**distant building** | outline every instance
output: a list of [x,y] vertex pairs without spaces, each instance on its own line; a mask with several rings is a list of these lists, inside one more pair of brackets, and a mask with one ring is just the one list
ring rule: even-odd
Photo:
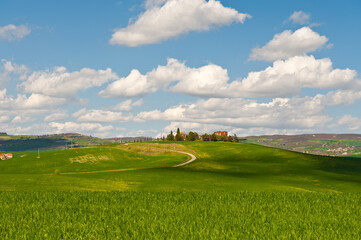
[[4,160],[13,158],[13,155],[11,153],[7,153],[5,154],[0,154],[0,160]]
[[228,132],[226,131],[217,131],[213,133],[218,136],[223,136],[227,137],[228,136]]

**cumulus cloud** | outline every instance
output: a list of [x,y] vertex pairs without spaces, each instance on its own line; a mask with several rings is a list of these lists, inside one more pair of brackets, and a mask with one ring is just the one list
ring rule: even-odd
[[100,91],[100,96],[118,98],[143,96],[149,93],[155,92],[161,89],[168,91],[203,97],[284,97],[299,93],[302,88],[315,88],[326,89],[339,87],[344,88],[351,88],[356,81],[357,72],[349,69],[334,69],[331,60],[327,58],[323,59],[316,59],[312,56],[297,56],[284,60],[274,61],[273,65],[262,71],[256,72],[250,72],[246,78],[229,82],[229,78],[227,70],[214,64],[210,64],[197,68],[191,68],[175,59],[168,59],[167,66],[159,66],[144,75],[137,70],[132,70],[128,76],[120,79],[108,85],[105,90]]
[[80,132],[84,134],[89,134],[89,135],[93,134],[104,137],[110,135],[111,131],[115,129],[113,126],[109,125],[105,125],[105,126],[99,123],[82,123],[70,122],[60,123],[56,122],[52,122],[48,125],[57,133],[78,132]]
[[290,21],[294,24],[305,25],[303,24],[308,24],[311,16],[308,14],[302,11],[296,11],[289,17],[289,21]]
[[355,90],[340,90],[340,89],[335,91],[331,91],[324,95],[320,94],[316,94],[315,98],[319,98],[319,100],[323,102],[324,105],[329,106],[347,105],[351,105],[355,103],[357,100],[361,99],[361,90],[353,89]]
[[52,128],[47,124],[40,123],[42,124],[34,123],[27,126],[22,126],[19,124],[15,124],[11,123],[13,124],[3,124],[1,125],[2,129],[6,129],[6,131],[8,134],[17,135],[40,135],[45,134],[54,133],[54,129]]
[[137,106],[141,106],[143,104],[143,100],[141,99],[137,101],[133,101],[130,99],[129,99],[122,102],[121,102],[115,106],[114,106],[110,109],[117,111],[128,111],[132,110],[133,107]]
[[3,89],[1,90],[0,91],[0,100],[1,100],[5,99],[7,91],[7,89]]
[[28,96],[24,94],[18,94],[16,98],[10,97],[12,96],[7,96],[6,91],[4,96],[0,97],[0,110],[21,110],[44,109],[51,109],[56,106],[60,106],[66,104],[67,100],[63,98],[57,98],[35,93]]
[[[137,70],[132,70],[128,76],[120,79],[108,85],[106,89],[100,92],[100,95],[104,97],[113,97],[117,98],[130,97],[136,97],[143,96],[161,89],[198,96],[212,96],[222,88],[223,90],[227,86],[228,76],[227,71],[221,67],[213,64],[211,64],[198,68],[189,68],[183,63],[175,59],[168,59],[167,66],[160,66],[144,75]],[[179,82],[168,89],[167,87],[173,82]]]
[[69,116],[70,115],[64,112],[57,112],[52,114],[51,114],[45,117],[44,120],[46,122],[51,122],[63,120],[67,119]]
[[121,112],[116,112],[105,110],[93,109],[87,110],[89,109],[81,109],[72,115],[72,116],[77,118],[77,121],[82,122],[118,122],[118,123],[132,120],[132,115],[130,114],[125,114]]
[[0,123],[8,122],[10,119],[10,117],[9,116],[1,115],[0,116]]
[[294,32],[287,30],[281,33],[275,35],[271,41],[270,41],[264,46],[260,48],[253,48],[251,53],[248,60],[259,60],[272,61],[280,59],[284,59],[314,51],[324,46],[328,40],[328,38],[324,36],[321,36],[308,27],[304,27],[299,29]]
[[250,72],[247,77],[241,81],[235,81],[230,84],[230,89],[244,93],[244,96],[251,97],[270,97],[289,96],[296,93],[299,93],[302,88],[316,88],[320,89],[343,88],[352,88],[356,82],[357,71],[346,68],[348,69],[334,69],[330,58],[316,59],[312,56],[296,56],[285,60],[274,61],[273,66],[269,67],[262,71],[256,72]]
[[49,96],[58,97],[71,98],[75,97],[78,91],[87,89],[88,88],[96,86],[100,86],[112,79],[116,79],[117,75],[109,68],[105,70],[96,70],[88,68],[84,68],[79,71],[67,72],[66,67],[58,67],[51,71],[50,70],[44,71],[37,71],[32,73],[24,82],[18,86],[24,90],[24,92],[41,94]]
[[212,28],[230,24],[233,22],[238,22],[243,23],[250,15],[238,12],[234,9],[223,6],[219,1],[213,0],[205,1],[207,0],[169,0],[167,1],[157,0],[146,1],[147,10],[142,14],[138,18],[135,22],[130,24],[124,28],[115,30],[110,41],[111,44],[116,44],[129,46],[133,47],[141,45],[157,43],[167,39],[176,37],[182,34],[186,34],[192,31],[207,31]]
[[286,129],[301,129],[317,127],[324,125],[333,119],[324,113],[325,107],[318,99],[307,97],[302,98],[278,98],[266,103],[259,103],[254,100],[250,100],[238,98],[232,99],[225,99],[213,98],[206,100],[200,100],[192,104],[183,104],[172,107],[162,112],[157,110],[139,113],[136,117],[137,121],[161,120],[165,121],[197,123],[204,124],[214,124],[228,126],[235,128],[241,128],[264,127],[277,129],[281,128]]
[[361,119],[356,117],[354,117],[350,115],[344,115],[338,122],[338,124],[341,125],[345,126],[348,130],[352,131],[359,130],[361,129]]
[[147,80],[146,76],[142,75],[137,69],[133,69],[130,74],[126,77],[120,79],[108,85],[106,89],[101,91],[99,94],[103,97],[113,98],[134,97],[143,96],[150,92],[155,92],[159,88],[156,86],[152,86],[156,83],[152,83]]
[[4,59],[1,60],[2,65],[0,65],[0,86],[1,86],[8,81],[11,75],[16,75],[18,76],[20,80],[24,80],[29,70],[25,65],[18,65],[10,61],[8,61]]
[[[170,121],[170,124],[163,129],[157,136],[160,137],[179,127],[184,131],[195,131],[201,133],[210,133],[217,130],[226,130],[233,134],[235,133],[244,136],[248,135],[271,134],[294,134],[308,132],[326,131],[330,130],[329,125],[334,119],[327,114],[326,108],[330,106],[344,105],[351,104],[358,99],[361,99],[361,92],[349,90],[338,90],[329,92],[325,95],[319,94],[313,97],[276,98],[264,103],[253,100],[240,98],[228,99],[213,98],[205,100],[200,100],[191,104],[180,104],[169,108],[164,111],[157,110],[141,112],[136,117],[136,121]],[[357,118],[349,116],[345,116],[336,123],[339,125],[346,126],[348,130],[358,130],[361,126],[361,120]],[[344,95],[344,98],[339,96]]]
[[12,24],[11,24],[1,27],[0,28],[0,40],[4,39],[10,42],[12,41],[19,40],[20,40],[29,34],[30,34],[31,30],[25,25],[21,25],[17,26]]
[[28,116],[15,116],[11,122],[14,123],[25,123],[34,121],[35,119]]

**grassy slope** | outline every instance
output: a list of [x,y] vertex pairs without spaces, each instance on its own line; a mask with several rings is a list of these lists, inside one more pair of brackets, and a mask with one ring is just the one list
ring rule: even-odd
[[166,166],[171,166],[187,160],[187,156],[177,153],[172,156],[149,156],[135,153],[123,150],[116,146],[96,146],[98,147],[72,149],[41,153],[41,157],[37,159],[37,152],[16,153],[11,160],[0,161],[0,189],[7,190],[120,190],[129,189],[128,185],[133,185],[133,182],[125,182],[121,180],[114,181],[107,178],[101,179],[94,178],[93,174],[85,174],[85,178],[80,178],[79,175],[62,175],[58,176],[52,175],[57,168],[61,173],[97,171],[107,170],[151,167]]
[[[21,189],[30,190],[34,189],[115,190],[145,190],[150,191],[157,190],[224,190],[237,191],[241,190],[254,191],[272,191],[276,190],[287,191],[359,192],[361,188],[361,160],[357,158],[334,158],[309,155],[243,143],[183,142],[184,147],[192,150],[198,158],[195,162],[183,167],[177,168],[150,169],[125,172],[113,172],[55,176],[41,174],[54,173],[54,169],[59,169],[61,173],[80,171],[78,172],[126,168],[135,168],[157,166],[171,166],[187,159],[185,155],[169,156],[145,156],[146,150],[140,148],[123,150],[113,146],[78,149],[45,153],[38,160],[35,153],[29,153],[23,158],[18,157],[12,160],[0,162],[0,189]],[[70,159],[90,155],[97,157],[105,156],[109,159],[83,163],[71,163]],[[158,144],[170,148],[170,144],[164,145]],[[138,151],[140,154],[129,151]]]
[[[188,158],[168,151],[175,146],[170,144],[146,148],[142,145],[117,147],[111,146],[42,153],[40,160],[36,158],[36,153],[29,153],[21,159],[18,154],[15,159],[0,162],[0,190],[31,190],[27,191],[0,192],[0,239],[222,239],[360,239],[361,197],[359,192],[361,184],[361,158],[333,158],[308,155],[249,144],[198,142],[184,142],[185,147],[175,147],[179,150],[190,149],[199,157],[196,161],[184,167],[140,170],[124,172],[95,173],[71,175],[42,175],[58,169],[62,172],[71,171],[85,171],[124,167],[161,165],[178,163]],[[85,159],[79,157],[93,155],[95,159],[107,155],[109,159],[83,163],[70,163],[71,158]],[[117,191],[101,192],[77,191],[73,190],[127,190],[122,192]],[[32,190],[71,190],[73,191],[36,191]],[[339,191],[356,193],[335,194]],[[146,157],[147,149],[152,156]]]

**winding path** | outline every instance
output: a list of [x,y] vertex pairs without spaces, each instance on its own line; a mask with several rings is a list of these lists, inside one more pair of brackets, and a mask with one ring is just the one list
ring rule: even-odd
[[[152,169],[169,168],[165,166],[160,166],[158,167],[154,167],[136,168],[121,169],[105,170],[94,171],[82,172],[73,172],[61,173],[61,175],[69,175],[78,174],[97,173],[113,172],[132,171],[137,170]],[[197,159],[195,155],[192,154],[187,152],[171,150],[174,152],[179,152],[177,153],[185,154],[191,157],[191,159],[185,162],[172,166],[170,167],[180,167],[188,164],[196,160]],[[54,175],[52,174],[45,174],[48,175]]]
[[184,154],[191,156],[191,159],[183,163],[178,164],[173,166],[174,167],[178,167],[186,165],[196,160],[196,157],[192,154],[187,152],[177,151],[173,151],[176,152]]

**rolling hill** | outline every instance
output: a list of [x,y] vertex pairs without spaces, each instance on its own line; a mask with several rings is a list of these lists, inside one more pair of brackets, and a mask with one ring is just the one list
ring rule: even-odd
[[254,136],[250,136],[246,137],[248,143],[260,144],[260,145],[278,148],[300,152],[320,155],[333,156],[344,156],[361,155],[361,134],[304,134],[302,135],[274,135]]
[[[128,186],[123,189],[139,190],[178,190],[183,189],[187,191],[200,190],[214,190],[281,191],[350,192],[360,191],[361,177],[361,163],[360,158],[330,157],[305,154],[251,144],[243,143],[197,142],[177,143],[138,143],[98,146],[46,152],[41,153],[41,157],[37,159],[37,152],[14,153],[14,159],[0,162],[0,189],[20,189],[24,190],[41,189],[59,189],[123,190],[117,185]],[[185,166],[178,168],[169,167],[188,159],[186,155],[171,150],[180,150],[192,153],[197,156],[197,160]],[[153,168],[122,172],[104,172],[81,174],[75,173],[117,169],[138,168],[148,167],[166,167],[164,168]],[[56,171],[61,175],[52,175]]]
[[[244,143],[210,142],[152,142],[108,145],[40,152],[40,159],[36,152],[16,152],[13,159],[0,161],[0,239],[7,239],[178,239],[217,239],[221,237],[228,239],[358,239],[361,235],[359,220],[361,216],[361,158],[318,156]],[[198,159],[184,166],[174,167],[190,158],[184,152],[195,155]]]

